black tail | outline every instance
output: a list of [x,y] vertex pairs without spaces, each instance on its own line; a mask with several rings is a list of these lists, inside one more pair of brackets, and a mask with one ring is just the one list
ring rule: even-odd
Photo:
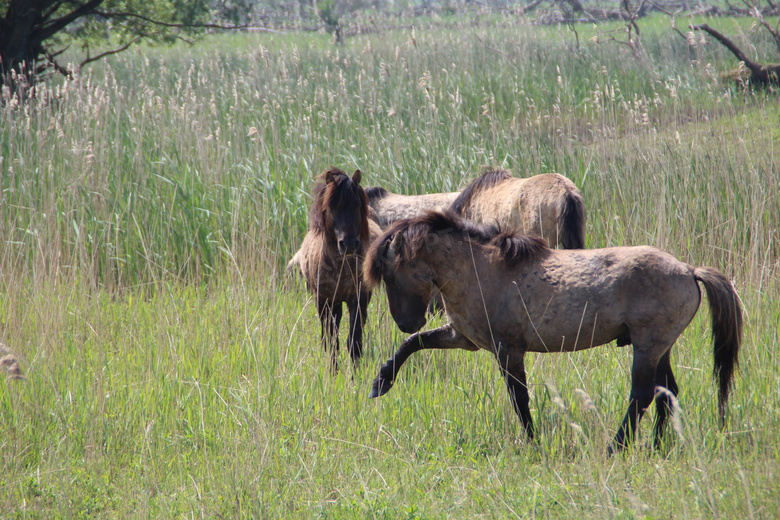
[[722,274],[713,268],[697,267],[693,273],[694,278],[702,283],[706,291],[711,313],[714,363],[713,374],[718,383],[719,411],[719,420],[723,426],[725,419],[726,407],[731,387],[734,372],[738,365],[738,354],[741,342],[743,324],[742,313],[738,295],[730,281]]
[[563,201],[558,223],[558,227],[559,241],[561,246],[566,249],[581,249],[585,248],[585,224],[586,220],[584,202],[581,193],[576,189],[568,189]]

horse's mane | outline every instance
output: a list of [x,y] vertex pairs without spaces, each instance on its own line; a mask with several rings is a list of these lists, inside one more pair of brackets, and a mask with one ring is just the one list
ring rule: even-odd
[[[321,181],[312,190],[312,194],[315,200],[310,213],[310,229],[328,235],[332,233],[328,228],[327,213],[339,211],[357,198],[361,205],[361,220],[358,233],[361,243],[368,243],[369,236],[368,213],[368,198],[364,189],[358,184],[354,183],[348,175],[338,168],[330,168],[318,177]],[[331,181],[327,182],[330,177]]]
[[372,186],[374,187],[369,187],[365,189],[366,194],[369,200],[369,201],[378,200],[382,199],[390,194],[390,192],[384,188],[379,186]]
[[400,256],[396,257],[395,262],[402,263],[410,260],[420,254],[424,249],[434,248],[450,236],[467,240],[485,246],[490,254],[500,257],[508,266],[514,266],[521,262],[535,257],[548,249],[547,241],[541,237],[516,234],[514,231],[504,231],[495,225],[480,225],[464,219],[450,209],[444,212],[430,211],[419,217],[399,221],[395,223],[373,242],[367,254],[364,266],[364,276],[370,288],[381,282],[383,272],[388,263],[386,256],[387,247],[397,233],[402,233],[403,245]]
[[452,203],[450,209],[459,215],[463,215],[465,210],[470,204],[475,195],[513,177],[507,170],[497,169],[483,172],[480,176],[466,186],[466,187]]

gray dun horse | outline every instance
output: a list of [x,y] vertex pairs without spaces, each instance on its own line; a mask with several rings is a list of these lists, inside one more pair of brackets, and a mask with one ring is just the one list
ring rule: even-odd
[[352,361],[355,366],[362,355],[362,334],[371,292],[363,283],[362,270],[363,257],[369,245],[381,232],[377,225],[368,219],[368,201],[364,190],[360,185],[361,173],[358,169],[351,178],[339,169],[333,168],[320,175],[322,182],[316,185],[313,191],[315,200],[311,210],[309,229],[296,256],[299,268],[309,290],[313,294],[321,323],[323,347],[331,353],[331,363],[333,370],[337,370],[338,330],[342,314],[342,304],[346,302],[349,313],[349,328],[347,346]]
[[[737,293],[727,278],[713,268],[691,266],[658,249],[647,246],[583,250],[550,250],[541,238],[505,233],[466,222],[452,213],[430,213],[419,218],[397,222],[371,245],[364,263],[365,283],[372,288],[384,280],[391,314],[402,332],[416,333],[426,322],[426,305],[434,288],[440,289],[450,324],[410,336],[381,368],[372,385],[371,397],[381,396],[391,388],[403,363],[411,354],[422,349],[483,349],[493,353],[505,379],[511,401],[530,439],[534,436],[524,364],[525,352],[568,352],[590,348],[616,341],[618,346],[633,345],[632,379],[628,410],[608,452],[624,448],[632,439],[642,415],[655,398],[658,413],[653,434],[658,445],[671,404],[670,394],[677,395],[678,389],[670,363],[671,348],[697,312],[701,297],[698,282],[703,284],[710,304],[713,335],[714,375],[718,382],[719,418],[723,425],[732,377],[737,364],[742,331],[742,313]],[[655,394],[656,387],[665,387],[668,391]]]

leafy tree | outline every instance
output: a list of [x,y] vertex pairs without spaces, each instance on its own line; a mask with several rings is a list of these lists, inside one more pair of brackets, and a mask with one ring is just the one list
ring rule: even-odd
[[[212,22],[216,19],[228,19],[234,23],[250,11],[251,3],[244,0],[211,2],[207,0],[0,0],[0,85],[9,88],[21,96],[43,76],[57,72],[68,75],[70,71],[57,61],[57,56],[76,43],[83,56],[78,68],[98,59],[124,50],[141,41],[156,42],[168,42],[178,39],[185,39],[210,28],[233,28],[235,25],[221,25]],[[110,49],[94,55],[92,49],[98,45],[102,48],[110,45]]]
[[378,8],[381,2],[375,0],[373,3],[362,0],[316,0],[314,4],[318,18],[322,21],[326,30],[334,35],[334,40],[338,43],[343,43],[342,24],[342,18],[348,14],[356,11],[370,7]]

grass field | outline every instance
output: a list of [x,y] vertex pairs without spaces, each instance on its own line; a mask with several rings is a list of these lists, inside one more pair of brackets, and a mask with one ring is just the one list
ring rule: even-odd
[[[641,53],[607,39],[609,27],[543,28],[509,18],[458,21],[351,38],[338,47],[324,34],[222,34],[191,48],[142,48],[99,64],[74,82],[54,82],[26,105],[7,100],[0,110],[0,340],[15,352],[26,380],[0,379],[0,518],[222,517],[293,518],[780,518],[780,361],[777,356],[780,321],[780,110],[776,92],[752,91],[718,78],[737,64],[727,52],[695,35],[692,46],[671,31],[665,18],[644,19]],[[367,400],[371,379],[405,336],[394,326],[381,290],[370,304],[366,356],[356,371],[342,353],[340,374],[330,375],[314,307],[300,282],[284,279],[284,266],[305,232],[314,176],[331,165],[362,170],[366,185],[379,184],[403,194],[462,188],[485,165],[509,168],[518,175],[558,171],[579,185],[587,202],[587,246],[654,244],[693,264],[714,266],[733,279],[745,309],[745,337],[727,427],[718,429],[707,303],[677,343],[672,359],[681,388],[678,413],[663,450],[650,449],[651,412],[633,449],[608,459],[605,451],[628,404],[630,349],[605,348],[568,355],[528,355],[527,364],[538,443],[526,443],[494,361],[486,353],[426,352],[413,356],[388,396]],[[743,44],[749,38],[760,61],[771,61],[773,48],[747,21],[709,20]]]

